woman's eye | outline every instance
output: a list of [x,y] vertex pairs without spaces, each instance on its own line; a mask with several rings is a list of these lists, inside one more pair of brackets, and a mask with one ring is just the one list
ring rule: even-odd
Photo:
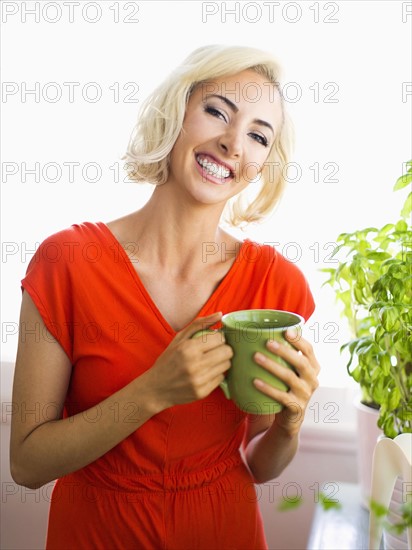
[[226,121],[226,119],[223,113],[217,109],[211,106],[205,106],[204,110],[209,114],[218,118],[220,118],[225,121]]
[[251,133],[250,136],[259,143],[266,147],[268,146],[268,140],[263,136],[259,134],[255,133]]

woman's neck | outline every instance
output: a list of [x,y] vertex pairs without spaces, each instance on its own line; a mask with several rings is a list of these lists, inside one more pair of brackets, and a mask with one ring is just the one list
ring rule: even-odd
[[138,244],[139,256],[160,268],[170,269],[171,273],[198,271],[205,267],[205,262],[219,261],[220,256],[219,252],[222,246],[235,239],[218,226],[223,208],[221,204],[209,205],[190,204],[180,198],[174,187],[165,185],[156,187],[149,201],[138,211],[128,217],[127,232],[129,239]]

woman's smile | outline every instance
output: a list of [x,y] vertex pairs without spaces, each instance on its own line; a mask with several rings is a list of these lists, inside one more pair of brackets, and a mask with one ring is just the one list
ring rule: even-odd
[[225,163],[221,162],[212,155],[203,153],[199,153],[195,155],[196,162],[200,173],[209,182],[220,185],[230,182],[234,177],[234,171]]

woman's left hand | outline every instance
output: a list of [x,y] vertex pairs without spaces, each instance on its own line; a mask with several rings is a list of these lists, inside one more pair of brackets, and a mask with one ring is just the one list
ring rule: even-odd
[[284,408],[275,415],[275,423],[293,436],[300,430],[309,400],[319,384],[317,377],[320,370],[320,366],[316,358],[311,344],[301,336],[297,336],[295,329],[286,332],[285,337],[291,343],[293,347],[277,342],[269,341],[266,348],[292,365],[295,371],[284,366],[268,356],[259,353],[255,354],[255,362],[280,379],[290,388],[288,392],[280,390],[258,378],[254,380],[255,387],[266,395],[282,404]]

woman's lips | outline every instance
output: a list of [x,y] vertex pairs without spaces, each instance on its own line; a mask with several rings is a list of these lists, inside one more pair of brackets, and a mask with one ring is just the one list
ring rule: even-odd
[[225,165],[221,164],[217,160],[210,156],[205,154],[197,154],[195,157],[198,168],[203,177],[209,181],[213,183],[219,184],[223,184],[227,182],[233,178],[233,174],[232,170]]

